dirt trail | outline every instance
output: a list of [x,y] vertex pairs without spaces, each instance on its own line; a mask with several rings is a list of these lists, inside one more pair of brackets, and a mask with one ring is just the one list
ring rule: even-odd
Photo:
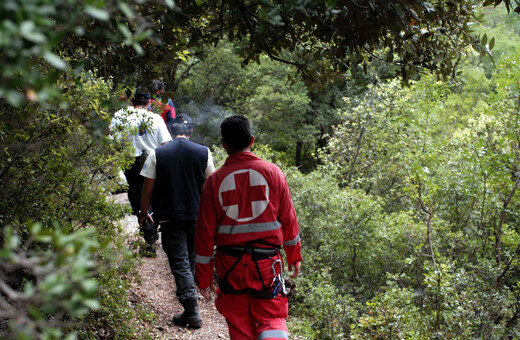
[[[134,284],[132,291],[132,303],[146,304],[150,306],[152,311],[157,317],[157,321],[155,327],[156,331],[154,339],[193,339],[202,340],[229,339],[229,334],[225,320],[218,312],[214,305],[214,301],[208,302],[199,295],[199,307],[203,322],[202,328],[194,330],[179,327],[173,324],[171,319],[174,314],[181,313],[183,310],[175,295],[175,282],[170,270],[167,258],[161,246],[161,242],[159,239],[157,250],[157,258],[143,258],[143,262],[138,269],[138,271],[142,279],[140,284]],[[123,226],[132,234],[137,230],[137,220],[135,216],[128,215],[122,222]],[[115,201],[121,204],[129,204],[126,192],[111,196]]]

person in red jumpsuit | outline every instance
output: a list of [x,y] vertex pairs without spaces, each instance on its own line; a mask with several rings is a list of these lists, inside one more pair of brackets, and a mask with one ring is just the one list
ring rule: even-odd
[[249,121],[243,116],[233,116],[225,119],[221,124],[222,144],[229,156],[222,167],[207,178],[202,190],[199,213],[197,219],[195,244],[196,260],[196,282],[203,296],[209,301],[213,283],[214,267],[218,277],[217,297],[215,303],[218,310],[227,320],[231,340],[250,339],[289,339],[285,319],[288,315],[288,297],[283,292],[283,263],[280,249],[284,250],[289,270],[294,271],[291,277],[295,277],[300,273],[301,247],[298,225],[287,182],[283,173],[275,164],[262,160],[249,151],[255,138],[251,135]]

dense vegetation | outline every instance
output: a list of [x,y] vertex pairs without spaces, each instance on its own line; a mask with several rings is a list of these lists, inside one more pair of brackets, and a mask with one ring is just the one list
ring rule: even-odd
[[[153,318],[146,310],[129,305],[127,293],[137,258],[116,224],[126,211],[106,198],[119,188],[118,171],[132,161],[128,148],[120,148],[107,134],[107,124],[129,89],[149,84],[150,78],[163,78],[178,112],[194,117],[196,128],[193,139],[213,147],[218,164],[223,161],[217,128],[222,118],[234,112],[250,117],[256,138],[255,153],[280,165],[287,175],[300,224],[304,255],[303,272],[291,303],[291,331],[311,339],[475,338],[496,339],[520,337],[520,235],[518,187],[520,183],[520,53],[510,32],[520,30],[516,14],[503,7],[482,10],[488,21],[474,33],[467,28],[474,15],[471,1],[434,2],[426,11],[422,2],[411,1],[389,12],[390,1],[369,1],[363,12],[354,6],[357,2],[326,1],[320,6],[298,1],[264,2],[236,12],[228,2],[199,1],[186,3],[169,1],[104,1],[5,1],[0,8],[4,20],[1,24],[0,141],[0,208],[0,336],[7,338],[146,338],[153,330],[142,329],[140,321]],[[357,40],[330,40],[330,33],[357,10],[377,24]],[[364,20],[354,20],[345,34],[364,27]],[[495,62],[480,57],[494,46]],[[315,51],[312,60],[302,59],[309,49]],[[427,68],[434,73],[416,76]]]

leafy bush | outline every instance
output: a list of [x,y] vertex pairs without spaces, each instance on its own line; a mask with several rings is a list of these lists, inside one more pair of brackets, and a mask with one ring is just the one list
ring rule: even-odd
[[27,237],[24,241],[21,234],[22,226],[8,226],[4,228],[1,239],[3,240],[0,250],[0,275],[2,279],[0,283],[0,303],[2,307],[0,335],[6,338],[29,339],[42,338],[47,339],[74,338],[76,333],[66,329],[77,328],[73,324],[78,318],[100,308],[100,302],[96,297],[99,287],[96,276],[99,263],[96,259],[96,254],[108,251],[108,244],[101,244],[92,237],[93,231],[86,229],[70,233],[64,232],[59,228],[43,229],[41,224],[28,224]]
[[0,151],[0,179],[4,186],[0,196],[2,237],[2,260],[10,272],[0,272],[1,298],[9,313],[0,314],[0,326],[3,332],[18,334],[23,338],[60,338],[68,334],[94,338],[103,332],[120,338],[141,338],[147,332],[137,327],[141,319],[148,318],[146,312],[136,313],[128,303],[130,282],[135,275],[135,262],[127,251],[128,245],[124,243],[117,223],[125,214],[125,208],[107,200],[107,195],[119,188],[118,177],[119,170],[132,161],[132,155],[126,150],[118,153],[119,146],[106,136],[108,123],[118,103],[114,95],[111,82],[85,73],[73,81],[59,81],[57,87],[64,89],[63,96],[68,104],[54,102],[43,105],[31,103],[23,107],[13,107],[0,100],[0,109],[3,147]]

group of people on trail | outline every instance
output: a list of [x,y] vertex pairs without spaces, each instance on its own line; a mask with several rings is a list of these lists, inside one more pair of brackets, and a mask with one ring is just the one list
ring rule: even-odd
[[[177,115],[163,104],[158,114],[145,110],[153,102],[149,93],[136,92],[129,107],[116,112],[110,128],[115,130],[123,124],[131,128],[125,137],[131,140],[135,150],[135,161],[125,173],[129,186],[129,199],[150,252],[154,255],[159,226],[162,246],[167,256],[177,289],[176,294],[185,311],[172,317],[174,325],[196,329],[202,327],[202,319],[199,311],[196,286],[204,298],[211,300],[212,291],[216,291],[215,305],[227,322],[231,339],[289,339],[285,319],[288,315],[288,285],[284,279],[284,263],[281,250],[284,250],[288,267],[294,278],[299,274],[301,259],[299,229],[287,182],[283,173],[275,164],[262,160],[250,151],[254,140],[247,117],[237,115],[226,118],[221,124],[222,145],[228,156],[223,166],[215,171],[211,151],[205,146],[189,141],[193,131],[193,123],[187,115]],[[163,85],[153,89],[159,95],[165,89]],[[217,288],[213,288],[216,272]]]

